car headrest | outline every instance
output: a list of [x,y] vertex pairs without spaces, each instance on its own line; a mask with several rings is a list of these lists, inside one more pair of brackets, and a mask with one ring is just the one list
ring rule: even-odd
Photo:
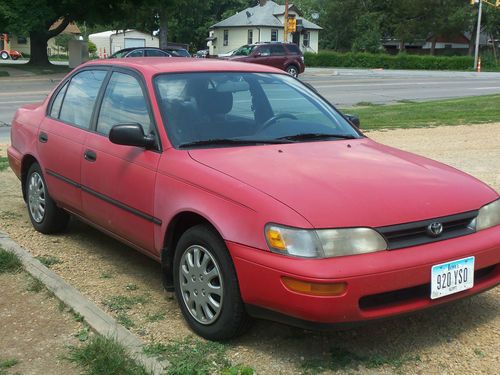
[[218,92],[214,89],[208,89],[200,95],[198,95],[197,99],[198,105],[201,111],[210,115],[215,115],[226,114],[231,111],[233,104],[233,97],[232,92]]

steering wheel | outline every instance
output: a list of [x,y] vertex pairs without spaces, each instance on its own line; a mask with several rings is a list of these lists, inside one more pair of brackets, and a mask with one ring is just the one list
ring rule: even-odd
[[280,113],[273,116],[266,121],[262,124],[259,130],[262,131],[268,128],[274,123],[278,120],[283,118],[287,118],[295,120],[299,119],[294,115],[290,113]]

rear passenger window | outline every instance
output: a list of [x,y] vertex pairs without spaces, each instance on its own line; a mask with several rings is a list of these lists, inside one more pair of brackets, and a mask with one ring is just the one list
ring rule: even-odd
[[303,54],[302,53],[299,47],[295,44],[287,44],[287,48],[290,54],[299,55]]
[[140,49],[136,50],[135,50],[131,52],[126,56],[128,57],[143,57],[144,55],[144,50]]
[[285,51],[283,46],[281,45],[272,45],[271,48],[271,55],[276,56],[285,55]]
[[59,118],[60,111],[62,102],[63,99],[68,86],[67,82],[59,91],[57,95],[53,101],[50,113],[50,116],[54,118]]
[[139,82],[136,78],[131,75],[115,72],[112,75],[107,87],[105,93],[99,114],[97,126],[97,131],[102,134],[107,136],[114,125],[128,123],[126,124],[136,123],[141,125],[145,134],[151,133],[151,120],[148,109],[147,103]]
[[59,119],[63,121],[84,129],[89,129],[94,106],[99,90],[107,72],[102,70],[87,70],[75,75],[70,81],[60,112]]
[[165,52],[157,50],[146,50],[145,52],[147,57],[164,57],[168,55]]

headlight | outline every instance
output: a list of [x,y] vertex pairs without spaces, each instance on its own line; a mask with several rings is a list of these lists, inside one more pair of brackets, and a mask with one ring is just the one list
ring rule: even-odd
[[368,253],[385,250],[387,249],[387,244],[383,237],[373,229],[365,228],[330,229],[318,230],[309,230],[286,227],[273,224],[267,224],[265,230],[266,238],[271,251],[282,254],[300,257],[313,258],[325,258]]
[[475,220],[476,224],[476,231],[478,231],[492,227],[500,224],[500,199],[493,202],[482,207],[479,211],[478,215]]

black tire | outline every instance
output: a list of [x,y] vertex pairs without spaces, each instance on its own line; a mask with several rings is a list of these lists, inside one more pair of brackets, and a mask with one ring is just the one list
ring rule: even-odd
[[292,76],[294,77],[298,77],[299,73],[299,69],[296,65],[292,64],[286,68],[286,72]]
[[[230,339],[242,334],[250,326],[250,319],[247,314],[240,294],[238,281],[232,260],[224,242],[217,232],[207,225],[197,225],[187,230],[180,238],[176,248],[174,259],[174,281],[176,297],[184,317],[191,329],[197,334],[206,339],[218,341]],[[200,247],[211,256],[210,261],[214,260],[213,266],[218,270],[221,278],[222,294],[218,315],[213,321],[202,324],[192,314],[184,298],[190,292],[182,292],[181,287],[180,273],[183,255],[193,248]],[[206,277],[205,283],[209,283]]]
[[9,54],[5,51],[1,52],[0,56],[3,60],[7,60],[9,58]]
[[[38,163],[33,163],[30,167],[27,174],[25,184],[27,203],[28,213],[33,227],[38,231],[45,234],[57,233],[63,231],[67,226],[69,219],[69,214],[57,206],[50,196],[40,167]],[[30,191],[30,184],[33,179],[37,179],[39,175],[39,178],[42,184],[38,184],[38,190],[43,193],[38,194],[39,197],[43,195],[44,203],[44,213],[37,217],[37,212],[33,212],[32,208],[36,203]]]
[[11,56],[12,60],[18,60],[19,56]]

